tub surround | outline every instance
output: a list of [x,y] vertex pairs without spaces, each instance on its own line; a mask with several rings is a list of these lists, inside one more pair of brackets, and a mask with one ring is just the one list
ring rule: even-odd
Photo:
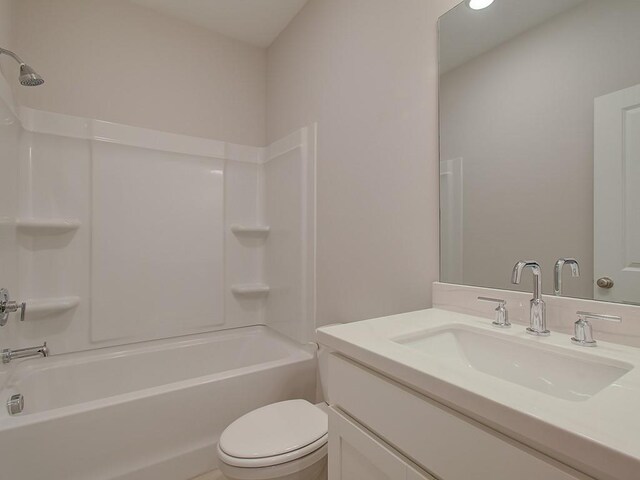
[[[0,339],[0,348],[21,348],[48,341],[52,355],[265,323],[301,343],[313,339],[315,300],[315,125],[300,129],[266,147],[255,147],[37,110],[21,106],[13,96],[5,78],[0,73],[1,150],[7,160],[4,173],[12,188],[2,189],[3,205],[0,220],[3,236],[3,267],[12,299],[27,301],[26,322],[19,322],[12,316]],[[114,301],[128,307],[119,315],[113,315]]]
[[[357,368],[371,369],[448,409],[520,443],[528,448],[545,454],[544,467],[558,461],[573,468],[567,473],[549,473],[543,478],[585,478],[582,473],[601,479],[635,479],[640,465],[640,450],[636,441],[640,423],[635,409],[640,400],[640,349],[600,341],[597,348],[589,349],[572,345],[568,334],[555,331],[547,338],[535,338],[525,334],[524,327],[517,323],[505,330],[493,328],[489,318],[436,309],[427,310],[319,329],[318,340],[354,362]],[[620,369],[620,377],[599,391],[592,391],[581,400],[562,398],[499,378],[465,365],[457,365],[448,359],[437,358],[394,340],[429,330],[452,326],[470,329],[493,338],[508,339],[524,346],[531,346],[559,354],[590,366],[593,360]],[[332,395],[340,395],[352,379],[334,380],[342,375],[337,367],[329,372],[329,382]],[[450,472],[449,477],[440,468],[449,469],[434,459],[435,465],[421,465],[442,478],[461,478]],[[408,438],[412,435],[413,426],[401,432]],[[362,422],[366,414],[356,412],[351,413]],[[474,436],[470,433],[459,441],[467,441]],[[554,368],[540,361],[540,368]],[[486,355],[490,357],[496,353],[487,349]],[[448,354],[456,349],[451,343]],[[384,431],[380,435],[387,439],[388,432]],[[497,473],[490,478],[504,478]],[[491,458],[485,451],[483,458]],[[418,448],[411,443],[407,448]]]

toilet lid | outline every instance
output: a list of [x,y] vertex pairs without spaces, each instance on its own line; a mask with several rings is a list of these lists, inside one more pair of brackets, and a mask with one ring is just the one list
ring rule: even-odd
[[219,446],[220,450],[231,457],[246,459],[255,459],[283,455],[301,449],[320,440],[328,434],[328,418],[326,413],[305,400],[290,400],[269,405],[253,411],[241,417],[232,423],[223,433],[220,439]]

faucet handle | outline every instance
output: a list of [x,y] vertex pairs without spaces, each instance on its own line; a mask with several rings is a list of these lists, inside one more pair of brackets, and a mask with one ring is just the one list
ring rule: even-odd
[[620,323],[622,322],[622,317],[618,316],[605,314],[593,313],[582,311],[577,311],[576,314],[581,318],[585,320],[591,319],[594,320],[602,320]]
[[492,323],[492,325],[501,328],[509,328],[511,325],[508,318],[508,311],[506,307],[507,302],[503,299],[499,299],[487,297],[477,297],[478,300],[486,302],[497,303],[497,307],[495,308],[496,316],[495,320]]
[[577,311],[578,319],[574,324],[574,336],[570,339],[574,344],[585,347],[593,347],[597,346],[597,342],[593,337],[593,331],[592,326],[589,320],[602,320],[620,323],[622,322],[622,318],[618,316]]
[[5,288],[0,288],[0,327],[4,327],[6,325],[9,318],[9,314],[20,310],[20,321],[24,323],[24,315],[27,309],[27,305],[26,302],[21,302],[19,303],[13,300],[10,300],[9,294],[9,290]]
[[18,310],[21,310],[20,321],[24,321],[25,317],[26,307],[26,302],[19,303],[15,301],[11,301],[8,290],[5,288],[0,288],[0,326],[4,326],[7,322],[9,314],[15,312]]

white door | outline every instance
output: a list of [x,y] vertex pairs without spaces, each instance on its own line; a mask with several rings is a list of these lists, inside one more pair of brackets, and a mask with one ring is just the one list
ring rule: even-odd
[[[594,299],[621,302],[640,303],[640,85],[595,98],[594,148]],[[612,280],[612,286],[598,286],[598,279],[603,285],[608,277]]]

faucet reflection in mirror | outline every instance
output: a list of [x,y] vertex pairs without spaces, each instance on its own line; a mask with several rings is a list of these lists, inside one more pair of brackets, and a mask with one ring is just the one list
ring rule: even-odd
[[557,260],[554,269],[554,295],[558,296],[562,295],[562,275],[564,265],[569,265],[570,267],[572,277],[579,277],[580,273],[579,264],[577,260],[573,258],[561,258]]

